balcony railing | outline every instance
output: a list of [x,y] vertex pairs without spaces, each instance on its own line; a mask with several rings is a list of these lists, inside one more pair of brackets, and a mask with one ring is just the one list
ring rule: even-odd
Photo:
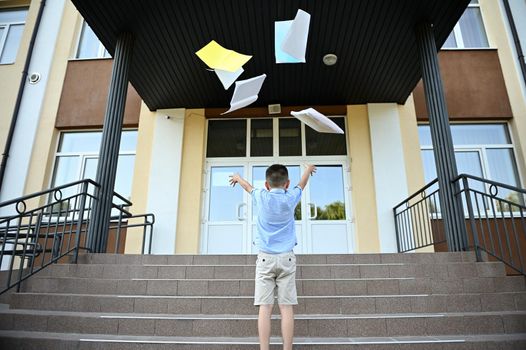
[[[92,251],[87,234],[91,219],[92,206],[95,200],[94,191],[98,184],[91,180],[87,179],[74,182],[8,201],[0,203],[0,265],[1,275],[0,294],[16,286],[18,291],[22,281],[51,264],[61,262],[76,263],[79,253]],[[107,252],[123,253],[126,236],[132,234],[142,234],[142,254],[151,253],[154,218],[153,214],[134,215],[128,210],[133,205],[129,200],[114,192],[113,206],[108,237]]]
[[[526,274],[526,205],[526,190],[505,184],[466,174],[462,174],[455,180],[459,185],[460,190],[456,195],[462,198],[467,235],[468,249],[475,250],[478,261],[490,259],[501,261],[511,269],[522,274]],[[448,250],[444,225],[441,216],[438,181],[436,179],[399,204],[393,209],[394,213],[398,250],[400,252],[412,251],[431,246],[437,251]]]

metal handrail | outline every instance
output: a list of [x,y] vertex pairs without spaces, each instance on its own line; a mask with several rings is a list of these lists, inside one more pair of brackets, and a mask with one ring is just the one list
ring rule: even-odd
[[[77,263],[79,252],[84,251],[89,252],[94,250],[88,245],[88,229],[90,225],[93,205],[97,199],[93,192],[99,185],[91,179],[85,179],[58,186],[0,203],[0,211],[4,212],[0,218],[0,270],[6,271],[4,285],[0,285],[0,295],[15,286],[19,292],[22,282],[44,268],[52,264],[65,261],[72,263]],[[129,229],[142,227],[143,245],[142,254],[146,253],[144,247],[148,239],[149,247],[147,253],[151,253],[151,248],[155,218],[153,214],[133,215],[128,209],[134,204],[128,199],[114,191],[114,200],[120,204],[113,203],[109,230],[115,233],[111,239],[115,239],[115,249],[111,252],[116,253],[122,251],[120,243],[122,232]],[[143,220],[132,224],[130,220],[142,220]]]
[[[452,181],[458,184],[460,190],[454,194],[462,200],[464,211],[468,245],[468,250],[474,250],[478,261],[492,259],[500,261],[513,270],[526,276],[526,189],[468,174],[461,174]],[[398,251],[403,252],[412,251],[429,246],[436,246],[440,244],[447,244],[445,237],[445,230],[440,213],[439,187],[431,193],[425,193],[429,188],[437,183],[437,178],[393,208]],[[435,211],[429,210],[431,198],[434,202]],[[503,191],[507,194],[513,193],[514,197],[505,197],[501,195]],[[418,196],[422,197],[418,201],[410,202]]]

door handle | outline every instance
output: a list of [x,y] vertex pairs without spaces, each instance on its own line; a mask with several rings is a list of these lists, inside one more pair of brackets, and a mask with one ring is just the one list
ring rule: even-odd
[[[317,209],[317,207],[315,203],[307,203],[307,204],[309,207],[309,217],[307,218],[312,219],[316,219],[318,214]],[[312,216],[310,216],[311,212],[310,208],[314,207],[312,208],[314,208],[314,215]]]
[[243,206],[246,206],[246,203],[240,203],[237,207],[237,219],[240,221],[242,221],[246,219],[246,217],[242,216],[241,208],[242,210]]

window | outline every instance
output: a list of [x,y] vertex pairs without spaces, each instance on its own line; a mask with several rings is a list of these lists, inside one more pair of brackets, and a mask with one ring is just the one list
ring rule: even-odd
[[16,58],[23,32],[28,9],[26,8],[15,8],[17,9],[0,10],[0,64],[7,64],[14,63]]
[[[65,132],[61,134],[58,149],[56,154],[54,170],[52,180],[52,187],[88,178],[95,179],[102,135],[102,131],[95,131],[91,132]],[[126,198],[131,198],[131,188],[133,175],[137,138],[137,131],[134,130],[122,131],[115,186],[115,191]],[[66,195],[72,195],[73,193],[63,194]]]
[[[464,173],[504,183],[516,187],[521,187],[511,139],[506,124],[452,124],[451,129],[454,146],[458,172],[459,174]],[[428,183],[437,177],[429,125],[419,125],[418,129],[424,168],[425,181]],[[509,192],[498,194],[513,201],[513,196],[518,194]],[[484,191],[483,187],[478,189]]]
[[82,27],[77,50],[76,57],[80,59],[103,58],[107,58],[111,57],[108,52],[99,40],[93,31],[84,20]]
[[443,48],[485,48],[489,46],[482,19],[479,2],[478,0],[471,0],[470,4],[450,34],[443,46]]
[[[208,121],[208,129],[206,157],[249,157],[298,156],[314,156],[343,155],[347,154],[345,135],[324,133],[318,133],[294,118],[283,117],[285,118],[237,119],[223,120],[217,119]],[[345,117],[330,117],[336,124],[345,130]]]

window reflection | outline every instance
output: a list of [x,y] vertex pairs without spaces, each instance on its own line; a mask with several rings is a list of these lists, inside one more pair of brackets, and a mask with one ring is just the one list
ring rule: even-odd
[[[316,175],[309,180],[310,184],[310,202],[316,206],[317,215],[311,220],[343,220],[346,218],[345,209],[343,172],[343,168],[339,165],[334,166],[317,166],[317,170]],[[311,211],[310,215],[313,216],[315,212]]]

